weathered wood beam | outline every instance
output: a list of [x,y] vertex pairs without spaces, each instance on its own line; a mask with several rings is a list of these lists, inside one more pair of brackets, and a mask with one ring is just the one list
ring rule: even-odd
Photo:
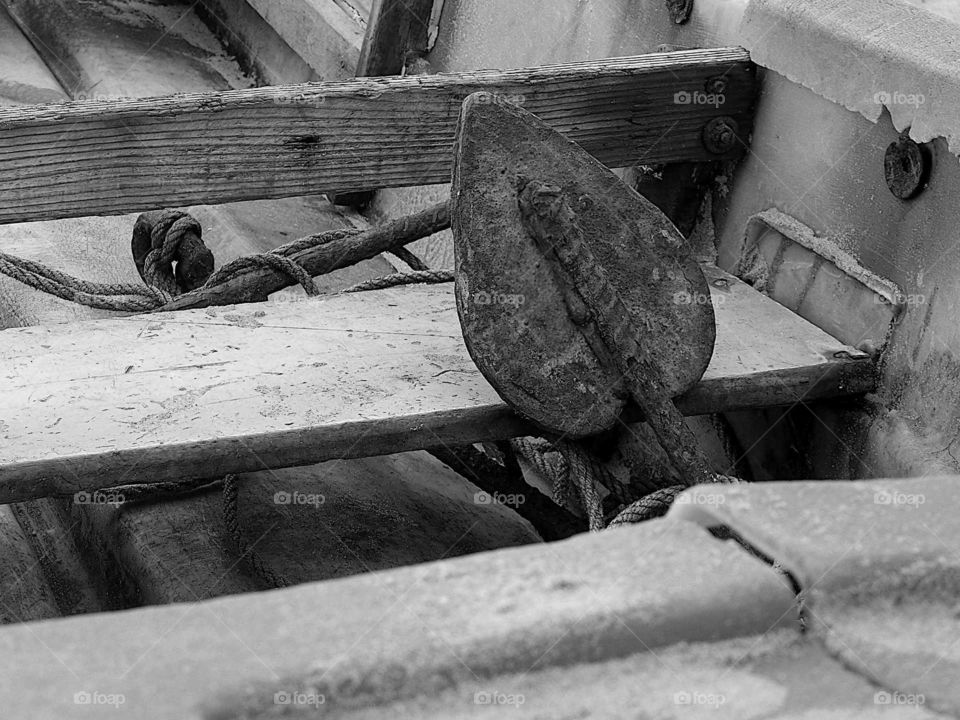
[[[746,53],[737,48],[650,55],[516,70],[395,78],[382,78],[139,99],[95,100],[59,105],[0,109],[0,222],[115,214],[162,207],[351,190],[449,181],[452,148],[460,103],[471,92],[488,91],[492,102],[505,97],[520,102],[610,165],[718,158],[705,148],[701,138],[705,124],[719,115],[734,117],[744,138],[749,130],[755,88],[754,71]],[[674,102],[675,94],[701,92],[707,79],[721,73],[729,79],[723,106]],[[739,142],[727,156],[736,155],[744,146]]]
[[[355,70],[356,77],[399,75],[403,74],[407,52],[412,50],[422,54],[426,52],[428,44],[429,26],[434,0],[375,0],[370,10],[362,47]],[[360,211],[368,206],[374,197],[375,190],[369,189],[362,191],[330,193],[331,200],[336,204],[349,206]]]
[[[128,483],[154,482],[308,464],[336,458],[359,457],[513,437],[536,431],[508,408],[475,367],[465,349],[451,286],[443,287],[416,287],[307,299],[301,302],[256,304],[3,331],[0,335],[0,372],[9,422],[0,449],[0,503]],[[676,402],[686,415],[777,405],[871,391],[876,383],[872,361],[736,279],[713,268],[710,276],[724,285],[711,284],[717,321],[717,344],[709,368],[700,383]]]

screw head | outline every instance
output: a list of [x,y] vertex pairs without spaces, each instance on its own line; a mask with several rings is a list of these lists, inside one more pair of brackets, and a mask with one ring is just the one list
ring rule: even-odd
[[721,94],[726,90],[727,84],[727,79],[722,76],[716,76],[708,79],[705,84],[705,91],[709,94]]
[[711,119],[704,127],[702,133],[702,141],[706,149],[710,152],[718,155],[727,153],[735,147],[738,139],[737,135],[738,124],[732,117],[722,116]]
[[899,199],[906,200],[917,196],[926,186],[928,182],[930,167],[930,159],[927,151],[911,139],[905,133],[887,147],[884,157],[884,174],[887,186],[891,193]]

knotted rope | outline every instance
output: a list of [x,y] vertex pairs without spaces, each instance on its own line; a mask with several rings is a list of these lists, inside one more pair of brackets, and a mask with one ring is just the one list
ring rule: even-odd
[[[449,226],[449,211],[443,204],[368,231],[351,228],[330,230],[295,240],[264,253],[238,258],[215,271],[213,255],[202,242],[200,224],[186,212],[173,210],[145,213],[137,218],[131,243],[135,264],[145,284],[92,283],[28,260],[0,252],[0,273],[37,290],[94,308],[133,313],[154,311],[163,307],[182,294],[194,290],[209,291],[227,284],[253,267],[268,268],[284,275],[302,286],[308,295],[318,295],[319,291],[309,273],[291,257],[307,250],[350,237],[369,234],[369,241],[343,252],[351,264],[380,253],[384,246],[370,252],[369,247],[377,242],[389,246],[418,239]],[[347,290],[355,291],[413,283],[446,282],[454,279],[451,272],[429,270],[424,263],[399,244],[390,250],[416,270],[412,273],[399,273]],[[238,294],[248,290],[234,287],[215,300],[218,305],[244,300]],[[323,275],[336,267],[316,272]]]
[[[170,299],[184,291],[185,277],[192,273],[205,274],[203,280],[213,271],[213,256],[202,242],[202,229],[200,223],[186,212],[177,210],[166,210],[158,213],[140,215],[135,225],[132,243],[134,259],[142,278],[150,286],[165,294]],[[144,234],[149,236],[149,250],[143,255],[145,241]],[[175,260],[183,266],[177,274],[173,265]],[[186,267],[195,263],[204,267],[191,267],[189,274]],[[189,253],[185,252],[188,240],[192,241]],[[203,249],[195,248],[198,243]],[[178,283],[178,274],[181,279]]]

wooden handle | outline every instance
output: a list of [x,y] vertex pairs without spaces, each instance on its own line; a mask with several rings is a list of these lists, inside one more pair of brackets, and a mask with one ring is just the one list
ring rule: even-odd
[[627,381],[631,394],[646,416],[647,421],[669,458],[688,485],[712,482],[716,479],[701,448],[668,394],[663,372],[650,350],[638,344],[631,314],[586,242],[573,210],[569,207],[560,188],[535,180],[523,182],[519,190],[518,202],[525,228],[544,253],[555,256],[559,262],[558,280],[564,285],[570,319],[581,326],[591,346],[610,359]]

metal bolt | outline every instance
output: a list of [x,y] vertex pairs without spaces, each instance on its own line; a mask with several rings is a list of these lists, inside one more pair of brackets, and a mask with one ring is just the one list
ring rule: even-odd
[[726,116],[712,118],[704,127],[702,133],[702,142],[708,151],[715,154],[725,154],[734,148],[738,140],[737,136],[738,126],[733,118]]
[[906,130],[898,139],[887,147],[884,157],[884,173],[887,186],[894,196],[904,200],[912,198],[919,194],[926,186],[929,178],[930,164],[929,154],[925,149],[909,138]]
[[705,84],[705,89],[707,93],[716,95],[721,94],[726,90],[727,84],[727,79],[722,76],[716,76],[708,79]]
[[666,6],[668,10],[671,21],[676,24],[682,24],[688,21],[692,10],[694,0],[666,0]]

